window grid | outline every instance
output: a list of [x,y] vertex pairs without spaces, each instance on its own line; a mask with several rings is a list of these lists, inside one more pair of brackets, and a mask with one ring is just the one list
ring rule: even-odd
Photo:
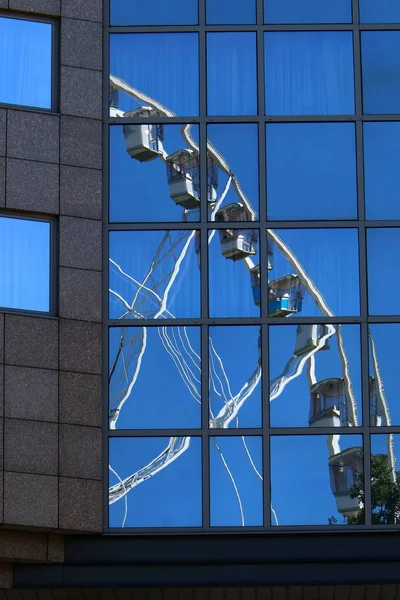
[[[280,435],[328,435],[333,428],[281,427],[270,428],[269,423],[269,327],[279,325],[331,323],[352,323],[360,325],[361,342],[362,396],[362,425],[350,431],[348,427],[335,428],[335,434],[362,434],[364,451],[365,502],[365,525],[346,526],[346,531],[377,528],[371,524],[371,504],[370,489],[371,471],[370,458],[371,444],[370,435],[376,433],[400,433],[400,426],[373,427],[369,425],[369,366],[368,323],[400,323],[400,315],[386,316],[368,316],[367,285],[366,227],[400,227],[400,221],[365,220],[363,141],[363,123],[371,121],[400,121],[400,114],[366,115],[362,114],[362,85],[360,39],[361,31],[400,30],[400,24],[360,24],[358,0],[352,0],[353,24],[264,25],[263,0],[256,0],[256,25],[205,25],[205,0],[199,0],[199,26],[106,26],[104,38],[105,59],[104,116],[104,155],[106,167],[104,173],[105,204],[104,211],[104,275],[105,279],[104,306],[104,347],[108,349],[108,332],[110,327],[157,326],[154,320],[110,319],[108,311],[108,235],[110,231],[134,231],[199,229],[201,238],[200,254],[201,258],[201,317],[197,319],[165,319],[162,324],[185,325],[199,325],[201,330],[202,429],[184,430],[186,435],[200,435],[202,439],[203,528],[134,528],[118,529],[118,533],[136,533],[226,532],[232,530],[246,532],[273,532],[288,530],[332,530],[329,525],[284,526],[272,527],[269,508],[271,503],[270,466],[270,437]],[[200,198],[207,198],[207,169],[206,152],[207,124],[222,123],[258,123],[259,177],[259,221],[246,222],[246,229],[260,229],[260,264],[267,264],[267,229],[352,228],[357,230],[360,280],[360,316],[335,317],[296,317],[292,320],[268,317],[268,288],[261,281],[261,313],[259,317],[226,318],[210,318],[208,312],[208,254],[207,231],[211,229],[224,229],[238,226],[237,222],[227,223],[208,222],[207,204],[203,201],[200,208],[200,221],[195,223],[170,222],[154,223],[108,223],[108,193],[109,127],[122,123],[119,119],[109,117],[108,96],[109,35],[113,33],[152,33],[166,32],[197,32],[199,36],[199,55],[200,111],[198,117],[151,118],[151,123],[195,123],[199,125],[200,141]],[[354,122],[356,127],[356,166],[358,219],[346,221],[267,221],[265,165],[266,161],[266,123],[293,123]],[[264,73],[264,31],[352,31],[353,37],[355,91],[355,115],[281,116],[265,116]],[[209,383],[208,328],[212,325],[260,325],[262,333],[262,398],[263,428],[222,429],[215,431],[208,427],[208,387]],[[209,478],[209,449],[208,440],[212,435],[231,436],[238,433],[248,436],[263,436],[263,487],[264,525],[260,527],[210,527]],[[206,32],[231,32],[251,31],[257,33],[258,115],[236,116],[207,116]],[[108,455],[110,438],[132,436],[140,437],[182,435],[182,430],[121,429],[111,431],[108,426],[108,352],[106,352],[104,367],[104,457],[104,493],[108,497]],[[126,118],[123,123],[145,123],[143,119]],[[104,502],[104,522],[108,523],[108,503]],[[109,0],[105,1],[106,24],[109,16]],[[385,529],[397,529],[399,525],[385,525]],[[115,528],[105,527],[106,532],[116,532]]]

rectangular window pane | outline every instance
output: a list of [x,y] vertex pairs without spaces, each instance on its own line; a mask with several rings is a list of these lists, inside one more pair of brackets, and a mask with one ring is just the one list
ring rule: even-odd
[[0,307],[23,310],[48,312],[50,308],[50,223],[16,218],[0,217]]
[[399,201],[400,183],[400,173],[399,169],[400,159],[400,123],[394,122],[385,123],[372,122],[364,124],[364,158],[366,211],[368,219],[400,219],[400,205]]
[[183,231],[118,231],[110,233],[110,274],[109,279],[110,319],[124,318],[142,319],[200,317],[199,262],[200,239],[198,232],[191,230]]
[[109,424],[111,429],[166,429],[197,428],[201,426],[200,408],[201,404],[200,375],[201,370],[200,329],[196,327],[185,327],[166,326],[162,327],[145,327],[111,328],[109,342]]
[[267,115],[337,115],[354,113],[354,78],[352,33],[343,31],[315,32],[269,32],[265,34],[265,61],[266,109]]
[[355,144],[355,125],[348,123],[306,123],[283,124],[267,124],[267,192],[268,216],[269,220],[357,219],[356,159]]
[[[368,274],[368,288],[369,314],[374,315],[391,315],[400,314],[400,306],[396,299],[399,297],[397,279],[398,265],[398,258],[400,254],[400,228],[369,228],[367,232]],[[390,295],[385,294],[389,284]]]
[[275,436],[271,438],[271,519],[272,525],[286,526],[291,525],[355,525],[364,523],[363,496],[363,459],[362,436],[356,435],[316,435],[308,436]]
[[246,428],[262,426],[261,375],[261,331],[259,327],[247,326],[214,326],[209,328],[209,384],[210,406],[210,428],[216,428],[241,427]]
[[[352,316],[359,315],[359,284],[358,233],[356,229],[322,228],[314,229],[284,229],[268,230],[270,250],[269,265],[273,267],[269,272],[268,294],[269,298],[269,316],[274,317],[288,317],[297,315],[301,317],[331,315]],[[298,263],[302,265],[304,274],[296,272]]]
[[264,17],[265,23],[350,23],[352,20],[352,11],[351,0],[320,0],[264,0]]
[[270,352],[270,419],[272,427],[351,427],[362,425],[361,394],[360,329],[358,325],[303,325],[273,326],[269,328]]
[[262,458],[262,438],[254,436],[230,437],[210,437],[210,517],[212,526],[261,526],[263,522]]
[[52,105],[52,24],[5,17],[0,17],[0,103],[4,103],[49,109]]
[[398,367],[400,360],[400,324],[369,324],[369,354],[370,376],[369,380],[370,404],[370,426],[377,426],[400,425],[400,404],[398,400]]
[[400,474],[396,466],[396,460],[400,455],[400,435],[390,434],[384,435],[371,435],[371,455],[372,521],[373,525],[391,525],[400,523]]
[[206,18],[207,24],[253,24],[256,20],[256,14],[255,0],[207,0],[206,9]]
[[[143,124],[142,123],[110,127],[110,220],[116,222],[198,221],[200,212],[200,171],[198,145],[198,126]],[[210,164],[210,203],[216,193],[216,182],[211,177],[213,169]]]
[[368,114],[391,114],[400,113],[400,31],[363,31],[361,37],[363,92],[363,113]]
[[152,0],[152,2],[144,2],[141,0],[111,0],[110,5],[110,19],[111,25],[194,25],[198,23],[198,0],[175,0],[172,2],[165,2],[165,0]]
[[362,23],[400,23],[400,5],[397,0],[379,0],[379,3],[375,0],[360,0],[360,19]]
[[256,34],[251,32],[230,33],[207,33],[207,109],[209,115],[257,115],[257,97]]
[[[134,34],[111,34],[110,39],[110,61],[111,83],[110,116],[164,116],[171,117],[175,115],[197,116],[199,109],[198,37],[196,33],[136,33]],[[137,109],[141,109],[138,114]]]
[[[256,124],[213,124],[207,126],[208,141],[217,155],[214,159],[218,177],[218,188],[216,198],[216,204],[210,205],[209,216],[210,221],[218,220],[217,212],[223,210],[226,205],[239,202],[250,208],[249,219],[254,221],[258,216],[259,195],[258,176],[258,129]],[[209,149],[209,157],[214,156]],[[224,170],[221,165],[225,166]]]
[[[221,229],[209,231],[209,313],[211,317],[248,317],[260,315],[259,272],[259,256],[258,245],[259,231],[254,229]],[[244,220],[240,217],[243,208],[237,204],[233,204],[226,207],[226,221]],[[235,218],[238,214],[239,218]]]
[[201,464],[201,439],[196,437],[145,437],[141,438],[110,438],[109,501],[109,526],[117,528],[124,527],[146,528],[157,527],[200,527],[202,523]]

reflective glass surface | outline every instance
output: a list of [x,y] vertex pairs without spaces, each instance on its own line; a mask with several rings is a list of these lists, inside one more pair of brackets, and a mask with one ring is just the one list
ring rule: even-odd
[[0,103],[4,103],[49,109],[52,105],[52,25],[48,23],[36,22],[31,20],[15,19],[0,16]]
[[253,24],[256,20],[256,13],[255,0],[206,0],[206,18],[207,24]]
[[268,217],[271,220],[353,219],[357,218],[357,195],[355,141],[355,125],[350,123],[281,123],[267,125],[267,195]]
[[198,221],[200,209],[200,165],[198,149],[198,125],[156,125],[147,123],[110,127],[110,220],[115,222]]
[[135,318],[144,319],[198,317],[200,312],[199,271],[199,259],[195,250],[200,241],[196,231],[188,230],[184,231],[115,231],[110,233],[109,285],[110,319]]
[[244,317],[259,316],[260,308],[259,279],[256,266],[260,264],[259,255],[259,232],[255,229],[222,229],[209,231],[209,317]]
[[371,122],[364,124],[364,165],[366,214],[368,219],[400,219],[400,204],[398,200],[400,188],[400,172],[398,166],[400,162],[400,123],[394,122]]
[[[329,315],[350,316],[359,314],[359,277],[358,254],[358,234],[356,229],[322,228],[314,229],[282,229],[268,230],[270,252],[273,252],[273,268],[269,273],[269,315],[279,317],[299,316],[303,317]],[[299,262],[304,270],[304,277],[300,278],[297,272]]]
[[193,116],[198,115],[199,107],[198,39],[197,33],[134,33],[132,34],[111,34],[110,39],[110,63],[111,83],[110,116],[166,116],[182,115]]
[[0,217],[0,307],[23,310],[48,312],[50,308],[50,223],[17,218]]
[[212,526],[258,526],[263,524],[262,457],[262,438],[253,436],[210,437],[210,517]]
[[363,113],[368,114],[391,114],[400,113],[400,31],[362,31],[361,36],[363,95]]
[[400,404],[398,400],[398,368],[400,357],[400,324],[390,323],[392,324],[369,324],[369,368],[370,426],[381,426],[400,425]]
[[375,0],[360,0],[360,21],[363,23],[400,23],[400,5],[397,0],[379,0],[379,3]]
[[198,327],[185,327],[166,326],[162,327],[110,328],[109,365],[109,424],[111,429],[165,429],[196,428],[201,426],[200,407],[201,403],[200,374],[201,368],[200,345],[200,331]]
[[265,69],[266,111],[268,115],[337,115],[354,113],[354,79],[352,33],[347,31],[309,32],[296,32],[265,32]]
[[111,25],[193,25],[198,23],[198,0],[175,0],[169,3],[162,0],[154,0],[150,3],[139,0],[111,0],[110,5],[110,19]]
[[201,439],[194,437],[145,437],[141,438],[111,438],[110,443],[109,491],[110,497],[109,520],[110,527],[200,527],[202,522],[201,465]]
[[384,435],[371,435],[371,493],[372,525],[391,525],[400,523],[400,472],[396,464],[396,457],[400,456],[400,435],[390,434]]
[[257,84],[256,77],[257,73],[256,58],[256,34],[252,32],[227,32],[223,33],[207,33],[207,111],[209,115],[252,115],[257,114]]
[[362,504],[363,487],[362,482],[363,462],[362,435],[313,435],[311,436],[280,436],[271,438],[271,525],[354,525],[364,523]]
[[[210,206],[209,219],[215,221],[228,205],[239,202],[249,206],[250,211],[248,219],[253,221],[258,215],[259,196],[258,179],[258,137],[257,124],[212,124],[207,127],[208,142],[213,146],[209,151],[209,157],[213,160],[217,170],[218,184],[215,207]],[[228,167],[224,171],[221,167],[222,162],[218,159],[222,156]],[[240,193],[238,195],[238,185],[239,181]]]
[[209,330],[209,383],[210,405],[210,428],[244,427],[262,427],[261,372],[261,329],[256,326],[211,326]]
[[361,395],[361,367],[360,330],[358,325],[309,325],[303,324],[298,326],[273,326],[269,328],[270,360],[270,422],[272,427],[354,427],[362,424]]
[[352,22],[352,13],[351,0],[336,0],[333,2],[330,0],[264,0],[264,19],[265,23],[348,23]]
[[[369,314],[374,315],[385,315],[400,314],[400,306],[397,300],[400,290],[397,280],[398,264],[398,258],[400,254],[400,228],[369,228],[367,232],[368,283],[368,294]],[[385,295],[387,288],[391,292],[389,296]]]

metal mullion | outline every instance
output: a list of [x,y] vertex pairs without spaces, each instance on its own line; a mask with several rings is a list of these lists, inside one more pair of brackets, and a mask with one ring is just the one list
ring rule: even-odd
[[[172,221],[170,222],[118,222],[106,224],[106,228],[111,231],[126,230],[181,230],[204,229],[212,225],[212,229],[228,229],[242,228],[238,222],[205,222],[182,222]],[[281,229],[311,229],[357,228],[358,224],[357,219],[353,221],[273,221],[268,222],[268,229],[280,230]],[[260,222],[255,221],[246,222],[246,229],[260,229]],[[200,216],[206,216],[207,210],[206,203],[203,202],[202,211],[204,214]],[[205,124],[203,123],[201,127],[201,132],[200,139],[205,135]],[[379,227],[386,226],[378,222],[373,222],[370,226]],[[400,227],[400,222],[392,222],[391,227]],[[207,172],[204,168],[203,180],[207,178]],[[202,195],[207,193],[205,188]]]
[[362,434],[364,428],[360,427],[335,427],[330,427],[276,427],[270,428],[270,436],[280,437],[293,436],[316,436],[337,434],[340,435],[351,435]]
[[208,325],[203,325],[201,331],[202,349],[201,378],[201,394],[202,402],[201,406],[202,420],[202,427],[201,431],[202,437],[202,504],[203,526],[205,531],[209,531],[210,527],[210,462],[209,439],[209,361],[209,334]]
[[268,528],[271,527],[271,509],[270,511],[271,501],[270,464],[270,402],[269,397],[270,393],[269,354],[269,328],[266,324],[261,327],[261,348],[262,384],[262,408],[263,430],[262,448],[263,486],[264,527]]
[[[266,323],[271,325],[296,326],[300,324],[358,324],[366,321],[361,317],[348,317],[342,316],[328,317],[293,317],[289,319],[285,317],[278,318],[274,317],[267,318],[263,317],[242,317],[238,320],[236,317],[226,318],[222,317],[200,318],[191,318],[163,319],[162,321],[164,326],[187,326],[212,325],[220,325],[224,326],[235,325],[260,325]],[[158,326],[158,321],[154,319],[107,319],[107,325],[111,327],[145,327]],[[369,322],[382,323],[400,323],[400,316],[394,317],[371,317]],[[261,288],[266,286],[261,281]],[[263,289],[261,289],[261,295],[263,295]],[[44,316],[48,316],[46,312]]]
[[359,286],[360,308],[361,319],[366,320],[368,316],[368,289],[367,280],[368,274],[367,270],[366,239],[366,229],[364,224],[360,223],[358,233],[359,270]]
[[352,21],[354,26],[358,26],[359,24],[359,0],[352,0]]
[[369,427],[370,412],[369,399],[369,369],[368,346],[368,327],[367,323],[363,323],[361,327],[361,355],[362,377],[363,421],[363,446],[364,490],[365,522],[365,526],[371,526],[372,519],[371,496],[371,443]]
[[362,85],[361,62],[361,49],[360,30],[358,24],[355,23],[353,33],[353,49],[354,71],[354,79],[355,87],[354,85],[355,99],[355,113],[357,118],[361,118],[363,110],[362,107]]
[[257,25],[262,27],[264,24],[264,13],[263,0],[256,0],[255,5],[256,3],[256,21]]
[[[337,23],[310,24],[302,23],[300,24],[266,24],[262,25],[254,24],[235,24],[185,25],[148,25],[106,26],[105,29],[106,34],[159,33],[178,33],[206,31],[214,32],[257,31],[303,31],[350,31],[357,27],[357,23]],[[372,24],[364,23],[359,25],[360,30],[400,30],[400,23],[386,23]],[[6,13],[1,13],[1,16],[11,16]],[[45,20],[45,17],[40,17],[41,21],[50,22]],[[30,17],[27,15],[23,15],[24,20]]]
[[[144,429],[138,429],[130,428],[109,430],[109,437],[177,437],[181,436],[198,437],[204,436],[204,443],[207,443],[207,438],[216,437],[237,437],[243,435],[249,437],[260,437],[264,431],[260,428],[242,428],[210,429],[208,426],[208,408],[207,403],[202,403],[202,409],[204,405],[207,410],[204,410],[205,424],[205,428],[192,428]],[[207,342],[207,339],[202,339],[202,343]],[[204,331],[206,331],[206,327],[203,327]],[[207,332],[203,336],[207,337]]]
[[365,221],[365,203],[364,199],[365,197],[364,174],[364,163],[363,140],[363,122],[360,120],[355,123],[356,143],[356,166],[357,188],[358,217],[360,221]]

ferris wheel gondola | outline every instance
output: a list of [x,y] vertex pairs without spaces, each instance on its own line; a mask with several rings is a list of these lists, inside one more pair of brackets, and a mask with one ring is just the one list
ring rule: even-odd
[[[170,197],[177,204],[187,209],[199,208],[200,202],[200,172],[199,155],[191,149],[182,149],[166,157],[167,171],[167,176],[170,192]],[[209,203],[214,203],[217,197],[218,177],[218,171],[215,163],[211,157],[208,157],[208,167],[207,198]]]
[[[233,229],[220,229],[219,231],[222,253],[224,257],[235,261],[244,259],[256,254],[256,245],[258,241],[258,234],[257,230],[251,229]],[[232,203],[219,209],[215,216],[215,222],[244,222],[249,221],[249,216],[247,211],[243,205],[239,203]]]
[[269,305],[269,316],[280,317],[286,317],[301,311],[304,294],[304,286],[302,285],[298,276],[294,274],[290,274],[279,278],[270,282],[268,287]]
[[[143,124],[124,124],[123,127],[126,149],[131,157],[141,162],[148,162],[162,156],[164,152],[162,142],[164,139],[164,124],[153,124],[145,123]],[[159,111],[147,106],[142,106],[134,110],[125,113],[123,117],[131,118],[135,117],[144,118],[159,116]]]
[[357,482],[358,476],[363,473],[363,456],[362,447],[352,447],[330,457],[329,461],[330,479],[332,492],[335,498],[338,512],[348,518],[356,515],[361,507],[358,495],[353,497],[352,488]]
[[316,383],[310,388],[310,408],[309,425],[312,427],[330,427],[351,426],[354,424],[349,420],[348,409],[348,400],[346,392],[344,379],[340,378],[329,378]]

